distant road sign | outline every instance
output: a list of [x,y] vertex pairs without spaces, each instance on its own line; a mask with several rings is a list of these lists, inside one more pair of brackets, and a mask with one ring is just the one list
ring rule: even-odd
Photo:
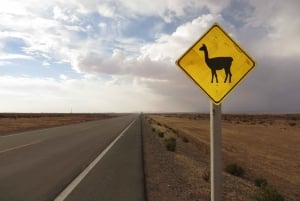
[[215,104],[220,104],[223,100],[240,82],[254,67],[255,63],[251,57],[217,24],[214,24],[209,30],[186,51],[176,62],[176,63],[206,94]]

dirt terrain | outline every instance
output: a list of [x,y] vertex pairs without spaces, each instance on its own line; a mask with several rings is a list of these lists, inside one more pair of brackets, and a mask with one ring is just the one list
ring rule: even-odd
[[36,129],[58,126],[75,123],[86,122],[84,121],[98,120],[107,118],[111,118],[116,116],[120,116],[122,114],[75,114],[53,113],[4,113],[0,114],[0,135],[5,135],[10,133]]
[[[222,125],[223,163],[224,168],[231,163],[237,164],[243,168],[246,173],[241,177],[233,176],[223,171],[223,197],[225,201],[236,200],[255,200],[254,197],[258,189],[254,184],[255,179],[261,177],[266,179],[268,183],[277,189],[279,193],[283,195],[286,201],[300,201],[300,195],[300,115],[223,115]],[[210,200],[210,184],[203,179],[203,176],[209,167],[209,116],[198,114],[171,114],[167,115],[147,115],[145,119],[146,125],[144,136],[145,170],[147,185],[148,201],[167,200],[179,201],[188,200],[201,200],[206,201]],[[173,136],[176,140],[176,148],[175,152],[167,151],[165,145],[165,139]],[[159,133],[164,133],[164,137],[159,137]]]

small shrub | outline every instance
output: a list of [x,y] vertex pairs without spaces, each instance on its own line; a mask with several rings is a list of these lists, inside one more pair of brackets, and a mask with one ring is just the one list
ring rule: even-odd
[[296,123],[292,122],[288,124],[292,127],[296,125]]
[[284,201],[284,198],[273,186],[269,185],[264,186],[266,187],[260,188],[255,192],[255,196],[256,201]]
[[158,122],[157,124],[160,126],[161,126],[161,123]]
[[210,171],[207,167],[202,174],[202,178],[207,182],[211,181],[210,180]]
[[187,137],[184,137],[182,138],[183,142],[188,143],[189,141]]
[[159,132],[158,135],[159,137],[163,138],[164,137],[164,133],[163,132]]
[[265,178],[259,177],[261,178],[257,178],[255,181],[255,186],[262,188],[266,187],[268,184],[267,180]]
[[173,151],[174,152],[176,148],[176,139],[172,137],[165,139],[165,145],[168,151]]
[[232,164],[230,164],[226,166],[225,171],[230,174],[236,176],[240,177],[243,176],[244,172],[244,169],[240,166],[234,163]]
[[178,134],[178,131],[172,128],[173,129],[171,129],[173,133]]
[[258,123],[260,124],[264,124],[266,122],[262,120]]
[[157,130],[154,128],[152,128],[152,131],[155,132]]

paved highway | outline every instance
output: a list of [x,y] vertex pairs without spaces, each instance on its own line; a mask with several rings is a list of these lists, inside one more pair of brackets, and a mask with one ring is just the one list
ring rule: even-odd
[[[66,200],[96,201],[100,200],[107,201],[121,200],[140,201],[144,200],[144,185],[141,144],[141,119],[139,115],[130,115],[115,118],[72,125],[58,127],[21,133],[0,137],[0,201],[42,201],[55,200],[59,201]],[[92,162],[94,166],[89,166]]]

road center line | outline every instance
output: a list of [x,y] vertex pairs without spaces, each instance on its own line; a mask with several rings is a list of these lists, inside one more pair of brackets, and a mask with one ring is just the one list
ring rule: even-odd
[[114,145],[124,134],[132,125],[138,118],[134,120],[119,134],[119,135],[111,144],[102,151],[100,155],[85,169],[60,193],[55,199],[54,201],[64,201],[67,197],[80,183],[86,176],[96,165],[105,155]]
[[32,145],[40,143],[42,140],[37,140],[39,141],[36,141],[29,143],[17,146],[3,150],[0,150],[0,154],[3,153],[11,151],[22,148]]

